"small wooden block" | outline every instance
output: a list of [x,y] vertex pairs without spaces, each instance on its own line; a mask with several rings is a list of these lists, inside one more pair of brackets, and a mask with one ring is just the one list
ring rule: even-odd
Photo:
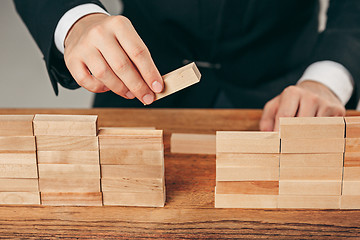
[[344,167],[344,173],[343,180],[346,181],[360,181],[360,167]]
[[345,134],[345,123],[343,117],[291,117],[287,118],[280,118],[280,139],[298,138],[302,139],[315,138],[344,138]]
[[360,167],[360,152],[345,152],[344,157],[344,167]]
[[106,179],[106,178],[110,179],[123,178],[143,178],[162,179],[164,175],[164,168],[163,166],[155,165],[102,165],[101,169],[101,173],[102,179]]
[[278,195],[279,193],[279,182],[277,181],[218,181],[216,184],[216,188],[217,194],[249,194],[270,195]]
[[41,195],[41,203],[42,205],[53,206],[102,206],[102,193],[100,192],[76,193],[72,192],[68,193],[62,193],[42,192]]
[[281,153],[343,153],[344,151],[345,139],[343,138],[336,138],[332,139],[328,138],[329,139],[281,139]]
[[279,154],[254,154],[248,153],[250,154],[238,153],[217,153],[216,158],[216,164],[219,165],[223,166],[250,167],[279,167]]
[[36,151],[29,153],[0,153],[0,164],[32,164],[36,165],[37,164]]
[[41,164],[70,164],[91,165],[99,165],[99,152],[97,151],[38,151],[37,153],[38,163]]
[[33,136],[33,127],[32,120],[33,122],[34,115],[0,115],[0,136]]
[[103,165],[164,165],[164,150],[151,150],[133,149],[115,148],[113,149],[100,149],[100,163]]
[[167,74],[162,76],[164,83],[164,88],[163,92],[155,94],[155,100],[158,100],[169,95],[188,87],[199,82],[201,77],[201,75],[195,63],[191,63],[189,64],[184,66]]
[[289,195],[279,195],[278,202],[278,208],[289,208],[310,209],[339,209],[340,207],[340,196],[311,196]]
[[36,151],[35,141],[35,137],[31,136],[6,136],[4,137],[0,137],[0,153],[31,153]]
[[278,181],[279,179],[279,168],[261,167],[247,167],[221,166],[217,166],[216,169],[216,181]]
[[37,150],[40,151],[98,151],[98,137],[94,136],[36,136]]
[[125,193],[146,192],[162,192],[164,191],[165,181],[162,179],[137,178],[117,178],[111,179],[103,178],[101,182],[102,184],[102,190],[105,192],[121,192]]
[[38,179],[37,178],[25,179],[20,179],[22,178],[16,179],[4,179],[0,178],[0,192],[39,192],[38,181]]
[[171,135],[171,139],[170,148],[171,153],[197,154],[216,154],[216,135],[212,134],[191,134],[179,133],[175,133]]
[[352,116],[350,117],[344,117],[346,126],[346,138],[360,138],[360,117],[358,116]]
[[156,130],[156,128],[154,127],[101,127],[100,129],[99,127],[98,135],[120,135],[124,133],[123,129],[124,130]]
[[280,181],[279,188],[279,194],[282,195],[312,195],[335,196],[340,196],[341,194],[341,180],[337,181],[308,181],[304,180],[302,181],[298,181],[294,180],[296,181]]
[[100,179],[100,165],[89,165],[69,164],[38,164],[39,174],[39,178],[86,178],[84,179],[91,178],[95,178]]
[[40,196],[39,192],[0,192],[0,204],[3,205],[40,205]]
[[343,184],[342,195],[356,195],[360,196],[360,180],[356,181],[343,181]]
[[39,178],[39,186],[40,192],[100,192],[101,190],[100,183],[100,179],[98,178]]
[[346,138],[345,141],[345,152],[360,152],[360,138]]
[[270,208],[275,208],[277,207],[278,195],[258,195],[236,194],[218,194],[215,189],[215,208]]
[[45,135],[62,136],[97,136],[97,115],[56,115],[36,114],[33,122],[34,126],[34,132],[35,136]]
[[345,195],[341,196],[341,209],[360,209],[360,196],[354,196]]
[[38,178],[37,164],[1,164],[0,167],[0,178]]
[[133,193],[115,192],[108,192],[104,191],[103,194],[103,199],[104,205],[128,206],[153,207],[164,207],[165,203],[165,192],[143,192],[139,193],[137,192]]
[[303,180],[324,181],[341,181],[342,179],[342,168],[328,167],[281,167],[280,170],[280,181],[287,180]]
[[279,153],[280,145],[280,140],[278,132],[260,132],[238,131],[216,131],[216,149],[217,153],[225,152],[232,153]]
[[294,153],[296,154],[280,154],[280,167],[333,167],[342,168],[343,166],[343,153],[339,153],[313,154],[298,154]]

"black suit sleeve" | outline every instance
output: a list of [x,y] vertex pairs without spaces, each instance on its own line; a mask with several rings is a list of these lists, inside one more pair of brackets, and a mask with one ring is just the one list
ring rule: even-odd
[[79,5],[87,3],[93,3],[105,8],[99,1],[95,0],[39,0],[35,1],[31,0],[14,0],[15,6],[17,11],[26,25],[32,36],[43,54],[49,76],[56,95],[58,94],[58,83],[66,88],[75,89],[80,86],[74,80],[66,67],[63,56],[57,49],[54,42],[54,34],[57,24],[62,16],[69,10]]

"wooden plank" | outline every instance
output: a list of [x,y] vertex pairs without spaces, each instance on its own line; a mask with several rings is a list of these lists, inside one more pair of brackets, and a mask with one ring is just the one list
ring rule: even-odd
[[360,167],[360,152],[345,152],[344,157],[344,167]]
[[94,136],[36,136],[37,150],[40,151],[98,151],[98,137]]
[[344,167],[343,172],[344,170],[344,174],[343,179],[345,181],[360,181],[360,167]]
[[171,153],[197,154],[216,154],[216,135],[212,134],[195,134],[179,133],[175,133],[171,135],[171,139],[170,148]]
[[39,192],[38,182],[38,178],[22,179],[21,178],[15,179],[10,179],[0,178],[0,192]]
[[100,179],[100,165],[91,165],[69,164],[38,164],[39,178],[86,178],[84,179],[91,178],[95,178]]
[[342,187],[341,180],[337,181],[319,181],[299,180],[295,180],[293,181],[280,181],[279,186],[279,194],[282,195],[312,195],[333,196],[337,196],[341,195],[341,189]]
[[244,167],[224,166],[217,166],[216,169],[216,181],[278,181],[279,179],[279,168],[263,167]]
[[360,196],[360,180],[356,181],[349,181],[345,180],[347,181],[343,181],[342,195],[356,195]]
[[280,167],[335,167],[342,168],[343,164],[343,153],[328,153],[322,154],[318,153],[312,154],[299,154],[293,153],[295,154],[280,154]]
[[346,138],[345,141],[345,152],[360,152],[360,138]]
[[341,209],[360,209],[360,196],[354,196],[345,195],[341,196]]
[[37,153],[38,163],[41,164],[71,164],[92,165],[99,165],[99,151],[38,151]]
[[242,153],[217,153],[216,156],[216,164],[219,166],[226,166],[249,167],[279,167],[279,154],[270,154],[264,153],[266,154],[261,154],[256,153],[254,154],[250,153],[246,154]]
[[316,180],[323,181],[341,181],[342,179],[342,168],[330,167],[281,167],[280,170],[280,181],[287,180],[309,180],[318,181]]
[[0,167],[0,178],[38,178],[37,165],[35,164],[1,164]]
[[77,193],[73,192],[67,193],[59,192],[61,193],[46,192],[42,192],[41,195],[41,203],[42,205],[51,206],[102,206],[102,193],[100,192]]
[[103,200],[104,206],[108,205],[121,206],[129,206],[152,207],[164,207],[165,203],[165,192],[140,192],[142,193],[136,192],[132,193],[116,192],[105,192],[104,190],[103,195]]
[[33,127],[32,120],[33,122],[34,115],[0,115],[0,136],[33,136]]
[[239,153],[279,153],[280,145],[280,140],[278,132],[261,132],[239,131],[216,131],[216,150],[219,154],[220,152]]
[[[123,130],[156,130],[156,128],[154,127],[101,127],[100,129],[99,127],[98,135],[120,135],[124,134],[124,132]],[[138,132],[140,131],[136,131]]]
[[101,169],[101,173],[102,179],[106,179],[107,178],[111,179],[122,178],[145,178],[162,179],[164,175],[164,168],[163,166],[155,165],[102,165]]
[[98,131],[97,128],[97,115],[59,115],[55,114],[51,115],[45,114],[36,114],[33,122],[34,128],[34,132],[35,136],[45,135],[62,136],[96,136]]
[[39,178],[39,186],[40,192],[100,192],[101,190],[100,183],[100,179],[98,178]]
[[278,208],[286,208],[291,209],[289,208],[308,209],[339,209],[340,207],[340,196],[312,196],[290,195],[279,195],[278,202]]
[[349,117],[344,117],[346,125],[346,138],[360,138],[360,117],[358,116],[351,116]]
[[345,134],[345,123],[343,117],[288,117],[284,118],[280,118],[279,122],[280,124],[280,139],[298,138],[302,139],[311,138],[344,138]]
[[278,195],[258,195],[236,194],[220,194],[216,192],[215,195],[215,208],[263,208],[277,208]]
[[35,141],[35,137],[31,136],[0,136],[0,153],[26,153],[35,152],[36,150]]
[[107,192],[121,192],[126,193],[126,192],[130,193],[141,192],[163,192],[164,190],[165,183],[165,179],[161,179],[141,178],[116,178],[112,179],[108,178],[103,178],[101,181],[102,187],[102,191]]
[[116,148],[111,149],[100,149],[100,163],[103,165],[164,165],[164,150],[152,150],[132,149]]
[[199,82],[201,77],[201,75],[195,63],[191,63],[189,64],[184,66],[162,76],[164,83],[164,88],[163,92],[155,94],[155,100],[158,100],[169,95],[188,87]]
[[0,153],[0,164],[32,164],[36,165],[37,164],[36,151],[29,153]]
[[[119,135],[113,136],[109,135],[107,136],[103,135],[99,135],[99,141],[100,151],[110,149],[131,149],[152,150],[156,150],[158,151],[163,149],[163,141],[162,136],[154,135],[146,135],[148,134],[137,135]],[[151,130],[154,131],[163,131],[159,130]]]
[[3,205],[40,205],[40,196],[39,192],[0,192],[0,204]]
[[308,138],[310,139],[281,139],[281,153],[340,153],[344,152],[345,139],[341,138],[325,139],[312,139]]
[[270,195],[278,195],[279,193],[279,182],[277,181],[218,181],[217,183],[216,181],[216,186],[217,194],[249,194]]

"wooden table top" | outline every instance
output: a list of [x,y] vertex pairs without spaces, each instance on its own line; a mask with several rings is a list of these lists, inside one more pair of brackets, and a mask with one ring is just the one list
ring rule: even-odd
[[[167,201],[165,208],[115,207],[111,206],[95,207],[0,206],[0,238],[70,238],[103,239],[110,238],[141,239],[145,238],[164,239],[224,239],[228,238],[247,239],[253,238],[294,239],[319,239],[360,238],[360,210],[265,210],[243,209],[214,209],[215,163],[215,156],[199,155],[169,154],[170,133],[174,132],[193,133],[213,133],[217,130],[257,130],[261,114],[261,110],[226,110],[136,109],[91,109],[87,110],[49,109],[0,109],[0,114],[33,114],[38,113],[81,114],[99,114],[99,126],[103,127],[130,126],[154,126],[158,129],[163,129],[165,138],[165,156]],[[360,112],[350,111],[347,115],[360,115]]]

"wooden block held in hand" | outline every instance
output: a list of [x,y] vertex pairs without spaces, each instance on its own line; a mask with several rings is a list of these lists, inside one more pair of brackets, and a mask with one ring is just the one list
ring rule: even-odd
[[342,195],[356,195],[360,196],[360,180],[356,181],[343,181]]
[[278,195],[258,195],[236,194],[221,194],[217,193],[217,188],[215,191],[215,208],[270,208],[277,208]]
[[5,137],[0,136],[0,153],[31,153],[36,151],[35,141],[35,137],[31,136],[3,136]]
[[360,117],[358,116],[351,116],[349,117],[344,117],[346,125],[346,138],[360,138]]
[[74,178],[39,178],[39,186],[40,192],[99,192],[101,191],[100,184],[100,179],[98,178],[76,178],[76,176],[72,177]]
[[340,207],[340,196],[311,196],[289,195],[279,195],[278,202],[278,208],[289,208],[310,209],[339,209]]
[[281,153],[343,153],[344,151],[345,139],[343,138],[336,138],[332,139],[328,138],[329,139],[281,139]]
[[360,167],[360,152],[345,152],[344,157],[344,167]]
[[212,134],[198,134],[176,133],[172,133],[171,138],[170,148],[171,153],[197,154],[216,154],[216,135]]
[[316,180],[323,181],[341,181],[342,179],[342,168],[330,167],[281,167],[280,170],[280,181],[287,180],[309,180],[318,181]]
[[292,181],[280,181],[279,186],[279,194],[282,195],[313,195],[334,196],[340,196],[341,194],[341,180],[337,181],[318,181],[298,180],[294,180]]
[[37,150],[40,151],[98,151],[98,137],[94,136],[36,136]]
[[360,138],[346,138],[345,141],[345,152],[360,152]]
[[0,178],[38,178],[37,164],[1,164],[0,167]]
[[39,192],[38,182],[38,178],[32,178],[28,179],[24,178],[12,178],[7,179],[5,178],[0,178],[0,192]]
[[0,204],[3,205],[40,205],[40,196],[39,192],[0,192]]
[[130,193],[141,192],[163,192],[164,190],[165,183],[164,179],[140,178],[103,178],[101,181],[102,186],[102,190],[105,192],[121,192],[125,193],[126,192]]
[[85,178],[83,179],[90,178],[95,178],[100,179],[100,165],[89,165],[69,164],[38,164],[39,174],[39,178]]
[[278,195],[279,193],[279,182],[277,181],[218,181],[216,184],[216,190],[218,194],[249,194],[270,195]]
[[164,165],[164,150],[150,150],[134,149],[116,148],[111,149],[100,149],[100,164],[105,165]]
[[280,154],[280,167],[331,167],[335,167],[342,168],[343,164],[343,153],[337,153],[315,154],[317,153],[311,154],[299,154],[301,153],[287,154],[284,153]]
[[255,154],[250,153],[246,154],[242,153],[217,153],[216,156],[216,162],[217,166],[221,166],[252,167],[279,167],[279,154],[273,154],[263,153],[265,154],[257,153],[253,153]]
[[343,181],[360,181],[360,167],[344,167],[344,172]]
[[37,163],[36,152],[34,151],[35,152],[23,153],[0,153],[0,164],[31,164],[36,165]]
[[217,166],[216,169],[216,181],[278,181],[279,179],[279,168],[263,167],[245,167],[221,166]]
[[123,178],[143,178],[162,179],[164,175],[164,168],[163,166],[155,165],[154,166],[150,165],[102,165],[101,169],[101,173],[102,179],[106,179],[106,178],[110,179]]
[[105,192],[104,190],[103,195],[103,199],[104,205],[128,206],[132,206],[153,207],[164,207],[165,203],[165,192],[140,192],[142,193],[137,192],[133,193],[115,192]]
[[41,203],[42,205],[53,206],[102,206],[102,193],[100,192],[77,193],[73,192],[67,193],[59,192],[61,193],[46,192],[42,192],[41,195]]
[[37,153],[38,163],[41,164],[70,164],[91,165],[99,165],[99,152],[97,151],[38,151]]
[[33,125],[32,120],[33,122],[34,115],[0,115],[0,136],[33,136]]
[[341,209],[360,209],[360,196],[354,196],[345,195],[341,196]]

